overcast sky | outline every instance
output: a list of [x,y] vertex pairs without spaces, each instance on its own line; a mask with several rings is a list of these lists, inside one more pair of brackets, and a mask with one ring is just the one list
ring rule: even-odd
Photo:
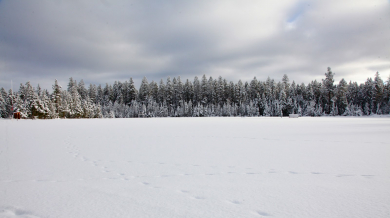
[[247,0],[233,1],[198,0],[188,1],[143,1],[80,0],[72,1],[50,0],[44,1],[0,0],[0,87],[10,89],[12,79],[14,89],[19,89],[19,84],[30,81],[34,87],[38,84],[52,92],[51,86],[56,78],[64,88],[71,76],[79,82],[82,78],[85,83],[102,84],[134,79],[138,89],[141,79],[145,76],[151,81],[181,76],[182,80],[200,77],[205,74],[214,78],[221,76],[229,81],[249,81],[255,76],[260,80],[265,80],[268,76],[278,81],[286,74],[298,83],[307,83],[315,79],[321,81],[328,66],[332,68],[337,83],[343,78],[361,83],[379,71],[382,79],[387,80],[390,74],[390,0],[329,0],[307,1],[284,0],[274,1]]

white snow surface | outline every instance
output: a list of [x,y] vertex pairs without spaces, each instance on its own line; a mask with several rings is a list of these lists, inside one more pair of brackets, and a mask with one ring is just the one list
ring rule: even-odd
[[214,217],[218,218],[241,217],[355,217],[390,217],[390,118],[314,118],[304,117],[299,119],[277,118],[164,118],[142,119],[18,120],[0,120],[0,217],[52,218],[165,217]]

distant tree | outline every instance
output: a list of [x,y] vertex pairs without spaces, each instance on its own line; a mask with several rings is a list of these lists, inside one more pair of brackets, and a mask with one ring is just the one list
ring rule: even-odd
[[8,114],[6,110],[7,106],[6,108],[6,100],[4,99],[2,95],[0,95],[0,118],[5,118],[9,115]]
[[[348,110],[349,110],[348,105],[347,95],[348,89],[348,85],[347,83],[343,78],[339,83],[336,89],[336,94],[337,100],[336,104],[338,109],[338,115],[343,115],[347,109]],[[347,110],[347,114],[349,113]]]
[[92,84],[90,84],[88,90],[87,89],[88,95],[88,96],[91,102],[93,103],[97,103],[97,89],[96,85]]
[[74,80],[71,76],[69,79],[67,91],[70,92],[71,92],[71,91],[73,87],[77,87],[77,83],[76,80]]
[[80,118],[82,117],[84,112],[83,109],[82,104],[81,100],[82,101],[76,86],[73,86],[71,89],[70,94],[70,98],[68,102],[69,104],[69,110],[70,108],[69,114],[71,118]]
[[150,96],[152,100],[153,98],[153,101],[157,101],[158,97],[158,84],[156,82],[152,81],[149,85],[150,91]]
[[80,96],[82,100],[86,99],[88,95],[88,91],[85,87],[85,83],[84,83],[83,79],[81,79],[78,85],[77,89]]
[[325,79],[323,79],[322,93],[325,101],[326,111],[324,111],[328,114],[330,114],[332,112],[333,108],[333,103],[335,86],[334,85],[334,78],[333,80],[334,75],[330,67],[328,67],[327,72],[326,74],[325,72]]
[[164,81],[161,79],[159,84],[158,93],[157,101],[160,105],[164,103],[163,102],[166,100],[165,89],[166,89],[165,86]]
[[383,103],[385,86],[379,74],[379,72],[376,72],[374,80],[374,89],[373,104],[374,110],[376,114],[381,114],[382,112],[381,107]]
[[128,100],[126,101],[131,102],[137,99],[138,92],[136,88],[135,87],[134,82],[132,78],[130,78],[129,83],[129,89]]
[[59,85],[57,80],[55,80],[55,84],[52,86],[53,90],[52,97],[52,102],[54,103],[55,113],[59,115],[61,113],[62,97],[62,87]]
[[184,85],[183,90],[183,97],[185,101],[185,102],[189,102],[193,100],[194,96],[194,90],[192,82],[191,82],[187,79]]
[[194,77],[193,88],[194,92],[193,99],[193,104],[196,105],[202,100],[201,91],[200,82],[197,76]]

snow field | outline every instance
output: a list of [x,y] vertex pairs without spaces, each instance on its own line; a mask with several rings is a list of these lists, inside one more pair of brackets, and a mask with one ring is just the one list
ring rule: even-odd
[[0,120],[0,217],[179,217],[390,217],[390,143],[388,139],[390,118],[313,118],[305,117],[300,119],[276,118],[169,118],[135,119],[49,120]]

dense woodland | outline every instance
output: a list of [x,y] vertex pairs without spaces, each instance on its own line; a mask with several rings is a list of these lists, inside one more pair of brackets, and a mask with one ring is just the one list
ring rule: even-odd
[[207,78],[204,74],[201,78],[195,77],[193,81],[187,80],[182,82],[180,77],[171,79],[170,77],[157,83],[153,81],[149,83],[145,76],[138,90],[137,90],[132,79],[124,82],[115,81],[113,85],[105,84],[104,87],[91,84],[86,88],[83,80],[77,83],[73,78],[69,79],[67,89],[63,89],[56,80],[51,93],[47,90],[41,89],[39,85],[35,89],[29,82],[22,84],[17,92],[1,88],[0,103],[0,117],[5,118],[12,117],[14,110],[20,112],[22,118],[41,119],[66,118],[123,118],[146,117],[200,117],[223,116],[287,116],[292,113],[299,114],[303,116],[359,116],[375,114],[390,114],[390,77],[385,83],[377,72],[374,79],[370,78],[363,84],[341,80],[335,85],[333,72],[329,67],[322,82],[313,81],[308,84],[296,84],[293,80],[291,84],[286,74],[279,83],[269,77],[266,81],[259,81],[255,78],[249,82],[229,82],[221,77],[217,79]]

